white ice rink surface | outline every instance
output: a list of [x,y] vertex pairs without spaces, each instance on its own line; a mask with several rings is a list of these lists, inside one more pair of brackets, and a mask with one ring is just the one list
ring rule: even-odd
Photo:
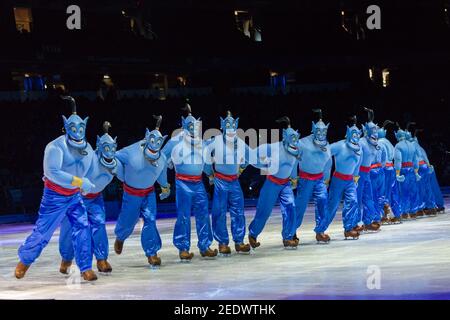
[[[23,280],[14,279],[13,272],[17,261],[17,248],[31,231],[32,225],[0,225],[0,299],[209,299],[450,299],[450,213],[405,222],[399,225],[383,226],[380,232],[372,234],[363,234],[358,241],[344,240],[340,218],[335,220],[329,230],[332,241],[329,245],[316,245],[313,230],[313,210],[309,207],[299,236],[301,244],[297,250],[289,251],[282,248],[280,232],[281,228],[279,208],[275,209],[265,229],[259,238],[261,246],[250,255],[238,255],[233,252],[232,257],[219,257],[214,260],[202,260],[196,248],[196,236],[194,228],[192,233],[194,258],[190,264],[179,263],[177,250],[172,244],[173,219],[157,220],[164,247],[159,253],[162,259],[162,267],[157,270],[150,269],[140,245],[140,230],[142,225],[138,224],[132,236],[126,241],[122,255],[118,256],[113,251],[113,223],[107,226],[110,243],[110,262],[113,268],[112,275],[99,274],[99,279],[93,283],[82,282],[78,285],[72,280],[80,277],[70,277],[59,273],[58,230],[40,257],[32,266]],[[254,210],[247,210],[247,226],[254,214]],[[375,279],[367,277],[380,275]]]

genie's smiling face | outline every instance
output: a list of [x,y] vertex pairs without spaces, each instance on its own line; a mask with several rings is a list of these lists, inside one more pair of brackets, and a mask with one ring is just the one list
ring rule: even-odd
[[299,154],[298,144],[300,136],[300,135],[297,131],[292,129],[293,128],[286,128],[288,129],[283,129],[283,144],[288,152],[294,156],[298,156]]
[[144,149],[144,153],[145,157],[152,161],[157,160],[160,156],[160,150],[167,136],[162,136],[159,130],[154,130],[150,132],[147,128],[146,131]]
[[330,124],[325,125],[325,123],[320,120],[316,123],[312,122],[312,131],[314,139],[314,143],[319,146],[323,147],[323,146],[327,145],[327,132],[329,125]]
[[371,145],[376,146],[378,145],[378,126],[372,122],[368,122],[364,127],[364,133],[368,141]]
[[117,137],[113,139],[109,134],[105,134],[101,137],[97,137],[97,149],[100,155],[100,163],[104,166],[110,169],[114,168],[117,164],[115,157],[116,152],[117,148]]
[[354,126],[350,127],[347,126],[346,141],[348,146],[352,149],[356,151],[359,151],[360,147],[359,142],[361,136],[361,132],[355,124]]
[[221,123],[221,127],[223,134],[230,138],[237,138],[236,133],[237,127],[238,129],[238,124],[239,118],[234,119],[233,117],[229,116],[228,115],[225,119],[221,118],[220,117]]
[[63,117],[66,140],[69,146],[78,149],[82,149],[86,148],[87,144],[85,138],[85,134],[88,117],[83,120],[77,114],[73,114],[67,119],[64,115]]

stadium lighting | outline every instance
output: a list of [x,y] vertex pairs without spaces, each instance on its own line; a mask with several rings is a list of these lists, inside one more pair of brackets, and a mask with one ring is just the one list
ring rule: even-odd
[[103,76],[103,79],[110,79],[110,76],[106,74]]

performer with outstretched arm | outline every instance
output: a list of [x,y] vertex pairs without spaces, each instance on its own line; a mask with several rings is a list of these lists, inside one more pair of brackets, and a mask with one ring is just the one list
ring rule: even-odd
[[[352,116],[353,126],[347,127],[345,139],[331,144],[330,149],[331,155],[334,157],[335,169],[329,189],[327,221],[323,225],[324,231],[328,228],[335,216],[338,208],[342,199],[344,203],[342,213],[345,238],[349,237],[353,239],[358,239],[360,234],[354,229],[357,225],[359,212],[357,193],[357,185],[359,177],[359,169],[362,158],[362,151],[359,143],[361,132],[358,128],[356,116]],[[330,158],[325,170],[330,172],[331,168],[331,160]]]
[[283,129],[283,136],[282,141],[259,146],[257,151],[258,157],[258,162],[262,164],[269,164],[268,175],[260,192],[257,204],[256,211],[253,221],[249,224],[249,242],[253,249],[261,245],[256,239],[262,231],[268,219],[277,200],[279,200],[283,222],[282,231],[283,244],[286,249],[295,249],[298,245],[298,240],[294,239],[295,223],[295,199],[291,184],[291,178],[295,178],[299,154],[298,143],[300,135],[297,130],[292,129],[290,123],[290,119],[286,116],[277,120],[278,123],[285,123],[287,128]]
[[173,240],[174,244],[179,251],[179,256],[182,262],[188,262],[193,258],[194,254],[190,252],[191,240],[191,211],[195,214],[199,250],[202,257],[211,258],[217,256],[218,251],[210,249],[213,239],[208,207],[208,197],[202,179],[202,175],[205,163],[204,156],[207,152],[207,146],[203,141],[201,135],[201,120],[193,117],[190,105],[186,103],[184,110],[188,113],[187,117],[182,117],[182,132],[171,138],[165,146],[162,151],[166,158],[173,163],[176,174],[176,196],[177,218],[174,231]]
[[[97,269],[101,272],[108,273],[112,271],[112,267],[107,260],[109,252],[109,246],[107,234],[105,226],[105,207],[103,199],[102,192],[117,174],[117,170],[122,170],[122,166],[118,162],[115,156],[117,145],[117,137],[113,138],[108,134],[111,124],[106,121],[103,125],[103,129],[104,133],[101,137],[97,136],[96,148],[92,164],[86,176],[95,186],[88,194],[82,195],[83,201],[88,213],[88,217],[92,238],[92,247],[94,255],[97,261]],[[59,249],[62,259],[59,271],[64,274],[68,274],[74,255],[71,227],[69,220],[65,218],[61,225],[59,241]]]
[[[314,230],[316,234],[316,241],[326,243],[330,241],[330,237],[325,232],[325,226],[327,222],[327,204],[328,198],[327,185],[329,182],[329,171],[324,174],[325,166],[331,158],[330,148],[327,139],[327,132],[329,124],[326,125],[322,120],[322,113],[321,109],[314,109],[313,111],[319,114],[319,119],[316,123],[312,122],[312,134],[299,140],[299,147],[300,155],[299,160],[298,183],[296,199],[296,230],[301,226],[308,203],[311,198],[315,200],[315,216],[316,226]],[[294,234],[297,239],[297,233]]]
[[151,131],[147,128],[144,139],[120,150],[116,154],[117,158],[123,166],[123,175],[119,173],[118,177],[123,183],[123,193],[122,206],[115,229],[116,238],[114,246],[115,253],[121,255],[125,240],[131,235],[140,217],[143,217],[144,225],[141,234],[141,244],[147,258],[149,264],[153,267],[161,266],[161,259],[157,254],[161,247],[161,239],[156,224],[157,209],[154,183],[157,181],[161,187],[160,199],[166,199],[170,194],[170,186],[167,180],[167,160],[164,154],[160,150],[167,136],[162,136],[160,129],[162,120],[162,116],[153,116],[157,120],[155,129]]
[[[371,166],[380,148],[378,145],[378,126],[373,122],[374,118],[374,113],[372,109],[364,108],[368,113],[368,121],[364,126],[364,135],[360,140],[360,144],[362,151],[362,157],[359,176],[360,176],[357,189],[358,197],[358,201],[360,209],[359,225],[356,230],[360,231],[364,230],[369,231],[379,231],[381,218],[377,213],[374,202],[372,185],[370,175]],[[360,226],[362,222],[364,226]]]
[[44,191],[35,227],[32,233],[19,248],[18,252],[20,261],[15,270],[15,276],[19,279],[24,277],[29,267],[39,256],[48,243],[55,230],[66,216],[72,228],[72,236],[76,262],[84,279],[91,282],[98,278],[92,270],[91,235],[88,222],[88,215],[80,193],[88,194],[95,186],[86,176],[94,158],[94,151],[85,139],[85,135],[88,117],[83,120],[77,114],[75,100],[71,97],[67,96],[62,98],[72,105],[72,114],[69,118],[63,117],[65,134],[52,141],[46,146],[44,154]]
[[220,117],[222,134],[212,138],[208,145],[207,154],[212,158],[212,163],[205,164],[204,170],[210,179],[210,183],[214,185],[214,192],[212,206],[212,223],[213,235],[215,239],[219,244],[219,253],[223,255],[229,255],[231,252],[229,245],[229,238],[226,221],[226,212],[230,211],[232,237],[235,244],[235,251],[245,253],[250,251],[250,245],[244,243],[244,239],[246,230],[244,206],[244,196],[239,181],[239,176],[245,168],[248,163],[249,151],[249,147],[243,140],[238,137],[236,132],[238,125],[239,118],[233,118],[229,110],[225,118]]

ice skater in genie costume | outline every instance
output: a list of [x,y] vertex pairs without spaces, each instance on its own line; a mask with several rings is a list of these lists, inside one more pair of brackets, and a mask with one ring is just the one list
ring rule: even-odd
[[418,183],[418,210],[416,214],[418,216],[431,215],[435,215],[437,212],[437,207],[432,190],[432,176],[434,172],[434,167],[431,165],[426,152],[422,146],[419,143],[417,135],[420,132],[424,130],[420,129],[416,129],[413,137],[408,140],[414,144],[418,156],[419,166],[419,171],[418,172],[421,177],[420,181]]
[[327,225],[327,204],[328,198],[327,185],[329,181],[329,170],[324,174],[325,168],[331,157],[330,148],[327,139],[327,131],[330,124],[325,124],[322,120],[322,112],[320,108],[312,110],[319,115],[319,119],[316,123],[312,122],[312,134],[299,140],[299,146],[300,153],[296,202],[296,230],[301,226],[303,219],[309,200],[313,198],[315,202],[315,216],[316,226],[314,230],[316,234],[316,240],[319,242],[328,243],[330,238],[325,232]]
[[[112,267],[107,260],[109,251],[108,246],[108,239],[105,224],[105,209],[102,192],[117,174],[117,170],[122,170],[122,166],[118,162],[115,156],[117,145],[117,138],[112,138],[108,132],[111,125],[109,122],[104,122],[103,127],[104,133],[101,137],[97,136],[96,148],[92,164],[86,176],[96,186],[90,190],[90,193],[82,195],[83,201],[88,213],[88,217],[92,238],[92,249],[97,262],[97,269],[101,272],[108,273],[112,271]],[[59,249],[62,259],[60,267],[60,272],[64,274],[68,274],[74,255],[71,232],[71,225],[66,217],[61,224],[59,243]]]
[[175,170],[176,184],[176,196],[177,218],[174,231],[173,240],[174,244],[179,251],[179,257],[182,262],[188,262],[193,258],[194,254],[190,252],[191,240],[191,211],[195,216],[199,250],[202,257],[211,258],[217,256],[218,251],[209,248],[213,240],[208,207],[208,197],[202,179],[202,175],[205,163],[204,156],[207,152],[206,145],[203,141],[201,135],[201,120],[193,117],[190,105],[186,103],[184,110],[188,113],[187,117],[182,117],[182,131],[170,139],[164,147],[162,151],[168,161],[172,162]]
[[[341,200],[343,197],[343,208],[342,213],[345,238],[358,239],[360,234],[355,228],[357,226],[359,211],[357,195],[357,185],[359,177],[359,169],[362,158],[362,151],[359,143],[361,132],[356,124],[356,115],[352,119],[353,125],[347,128],[345,139],[334,143],[330,145],[330,150],[331,154],[334,158],[335,164],[335,171],[331,180],[330,189],[329,187],[327,222],[324,226],[325,230],[331,223],[335,216]],[[330,171],[332,158],[330,159],[325,170]]]
[[86,176],[94,158],[94,151],[85,138],[86,127],[88,118],[82,119],[77,115],[75,100],[71,97],[62,97],[72,105],[72,114],[69,118],[63,117],[65,134],[50,142],[45,148],[43,165],[44,171],[44,191],[35,227],[31,234],[19,248],[18,253],[20,261],[15,270],[15,278],[23,278],[29,267],[39,256],[48,243],[55,230],[66,216],[72,228],[71,234],[74,248],[76,262],[84,279],[88,281],[96,280],[97,276],[92,270],[91,234],[89,229],[88,216],[80,191],[85,194],[90,193],[95,186]]
[[244,196],[239,181],[239,176],[245,168],[248,163],[250,149],[246,143],[237,136],[237,131],[239,118],[233,118],[229,110],[225,119],[220,118],[222,134],[212,138],[208,146],[207,154],[212,157],[212,163],[206,163],[204,170],[210,179],[210,183],[214,184],[214,191],[212,207],[212,223],[213,235],[215,239],[219,244],[219,253],[223,255],[229,255],[231,252],[229,245],[229,238],[226,220],[226,214],[229,210],[231,221],[231,230],[236,252],[247,253],[250,251],[250,245],[244,243],[246,228],[244,210]]
[[394,158],[394,147],[390,141],[386,138],[387,132],[386,127],[390,124],[395,124],[391,120],[386,120],[378,131],[378,145],[385,150],[385,162],[383,167],[384,173],[384,192],[382,191],[384,195],[383,202],[383,214],[382,223],[401,223],[400,219],[401,215],[398,183],[395,176],[395,171],[393,162]]
[[252,248],[256,248],[261,245],[256,239],[262,231],[268,219],[277,200],[279,200],[282,217],[282,234],[283,244],[286,249],[295,249],[298,245],[298,240],[294,239],[295,221],[295,199],[291,184],[291,178],[295,177],[295,173],[298,163],[299,151],[298,147],[299,135],[298,131],[291,128],[289,117],[284,117],[276,121],[280,123],[286,123],[287,128],[283,129],[283,136],[282,141],[269,144],[264,144],[258,147],[257,151],[258,157],[258,162],[263,166],[268,164],[268,175],[260,192],[257,204],[256,211],[253,221],[249,224],[249,242]]
[[170,194],[170,186],[167,180],[167,160],[164,154],[160,150],[167,136],[162,136],[160,130],[162,116],[153,116],[157,121],[155,129],[151,131],[147,128],[144,139],[120,150],[116,154],[117,158],[123,166],[123,175],[118,173],[119,180],[123,181],[123,193],[122,206],[115,229],[116,240],[114,246],[115,253],[121,255],[125,240],[131,235],[140,217],[142,217],[144,224],[141,233],[141,244],[149,264],[153,267],[157,267],[161,265],[161,260],[157,253],[161,247],[161,239],[156,224],[157,209],[154,183],[157,181],[161,187],[162,192],[159,196],[161,200],[167,198]]
[[417,151],[413,143],[408,140],[408,132],[398,127],[398,130],[394,133],[398,142],[395,147],[394,152],[394,167],[396,171],[396,178],[399,183],[400,195],[400,205],[402,216],[401,214],[402,219],[408,219],[410,214],[412,218],[415,218],[418,208],[416,199],[417,191],[417,183],[421,178],[418,172],[418,160]]
[[359,213],[357,231],[375,231],[379,230],[381,218],[378,214],[374,204],[372,184],[370,177],[371,166],[380,148],[378,144],[378,126],[373,122],[374,118],[374,113],[372,109],[364,108],[368,113],[369,121],[364,126],[364,135],[360,140],[360,144],[362,152],[362,157],[359,176],[360,176],[357,189],[358,197],[358,202],[360,210]]
[[[385,173],[384,169],[386,162],[386,149],[378,143],[379,148],[378,149],[370,167],[370,176],[372,187],[373,197],[376,214],[379,218],[382,224],[386,220],[387,223],[387,218],[384,218],[386,209],[385,206],[386,203],[384,189],[385,191]],[[378,130],[378,137],[380,136],[379,132],[380,128]]]

